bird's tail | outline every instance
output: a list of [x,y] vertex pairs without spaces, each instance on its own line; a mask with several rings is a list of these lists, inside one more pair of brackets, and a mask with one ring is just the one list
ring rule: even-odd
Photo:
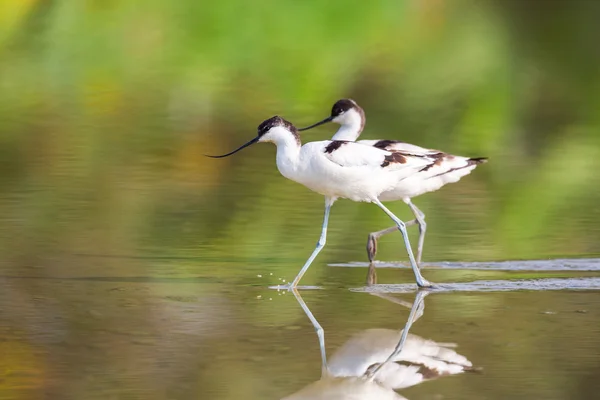
[[474,165],[486,163],[488,160],[488,158],[486,157],[477,157],[475,158],[469,158],[468,161],[470,165]]

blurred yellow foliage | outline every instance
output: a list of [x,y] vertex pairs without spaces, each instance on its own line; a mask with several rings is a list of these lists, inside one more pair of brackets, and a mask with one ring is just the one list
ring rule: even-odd
[[37,2],[37,0],[0,0],[0,45],[2,45],[5,39],[21,24],[23,19],[27,16],[29,12]]

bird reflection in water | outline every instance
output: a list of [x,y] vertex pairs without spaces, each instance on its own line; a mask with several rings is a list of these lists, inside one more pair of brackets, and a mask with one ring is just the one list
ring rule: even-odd
[[353,336],[334,353],[328,361],[326,356],[324,331],[298,292],[294,290],[294,295],[315,328],[319,341],[322,363],[321,378],[282,400],[321,399],[335,400],[368,399],[386,400],[390,399],[401,400],[406,398],[398,394],[395,390],[406,388],[443,376],[447,376],[475,370],[469,360],[453,350],[456,344],[437,342],[408,333],[411,327],[424,313],[424,299],[430,293],[425,290],[419,290],[412,305],[389,295],[378,293],[371,294],[411,309],[405,328],[400,331],[389,329],[368,329]]

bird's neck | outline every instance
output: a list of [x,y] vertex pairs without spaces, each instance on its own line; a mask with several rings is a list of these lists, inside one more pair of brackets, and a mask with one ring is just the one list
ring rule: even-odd
[[359,108],[354,108],[349,110],[341,116],[334,119],[334,121],[341,124],[339,129],[332,138],[332,140],[338,140],[355,141],[360,135],[364,128],[366,120],[365,119],[365,115],[363,110]]
[[356,123],[346,125],[342,125],[334,135],[333,134],[332,140],[336,140],[355,141],[360,135],[362,131],[362,127],[360,123],[356,124]]
[[349,110],[345,116],[343,122],[338,130],[331,139],[334,140],[338,140],[355,141],[360,135],[364,129],[365,123],[364,113],[360,113],[354,110]]
[[299,162],[299,157],[301,146],[301,142],[298,134],[291,134],[282,135],[273,141],[277,147],[277,151],[276,160],[278,168],[283,175],[289,178],[289,172],[295,170]]

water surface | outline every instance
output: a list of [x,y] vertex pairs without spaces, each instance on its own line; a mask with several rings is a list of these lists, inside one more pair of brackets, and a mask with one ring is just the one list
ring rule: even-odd
[[[78,276],[4,276],[0,278],[0,333],[3,356],[0,362],[0,398],[25,399],[52,396],[59,398],[197,399],[279,399],[293,394],[321,378],[320,347],[314,327],[291,292],[269,289],[265,283],[280,280],[265,267],[261,284],[240,284],[229,278],[174,277]],[[425,300],[424,312],[409,333],[438,342],[456,344],[455,351],[472,362],[477,371],[442,377],[397,391],[404,398],[491,399],[507,398],[592,399],[600,388],[596,378],[600,367],[599,276],[560,268],[550,272],[529,271],[527,278],[480,280],[488,283],[442,284],[446,289],[432,290]],[[415,285],[381,284],[368,287],[363,285],[366,268],[331,268],[329,280],[318,290],[301,291],[302,298],[324,330],[325,348],[330,358],[353,336],[369,329],[402,330],[415,295]],[[400,280],[406,270],[388,269],[379,273],[380,282],[394,275]],[[476,275],[481,272],[466,268],[457,271]],[[81,263],[107,262],[87,257]],[[351,287],[341,281],[358,283]],[[314,268],[328,268],[317,263]]]
[[[0,1],[0,400],[43,399],[178,399],[279,399],[298,393],[321,378],[321,351],[313,325],[292,293],[269,289],[293,278],[314,247],[322,220],[323,197],[279,175],[272,145],[256,145],[226,159],[209,159],[203,154],[222,154],[253,138],[261,121],[277,114],[302,127],[324,118],[337,99],[351,97],[365,109],[368,121],[361,139],[393,139],[470,157],[489,157],[489,161],[455,184],[414,199],[428,221],[423,258],[425,277],[440,286],[425,297],[425,311],[410,333],[440,343],[456,343],[454,350],[477,369],[400,389],[396,395],[411,399],[587,399],[597,397],[600,371],[599,299],[600,209],[600,83],[598,49],[600,1],[452,1],[314,1],[274,0],[259,6],[247,1],[144,1],[38,1]],[[378,286],[365,286],[367,234],[391,226],[391,221],[377,206],[338,200],[332,209],[326,246],[302,281],[302,298],[324,330],[326,354],[334,361],[355,335],[371,329],[399,330],[405,325],[415,290],[399,232],[378,240]],[[302,134],[302,142],[329,139],[336,128],[331,124]],[[401,220],[413,219],[408,207],[400,201],[388,206]],[[408,232],[414,245],[419,232],[413,226]]]

